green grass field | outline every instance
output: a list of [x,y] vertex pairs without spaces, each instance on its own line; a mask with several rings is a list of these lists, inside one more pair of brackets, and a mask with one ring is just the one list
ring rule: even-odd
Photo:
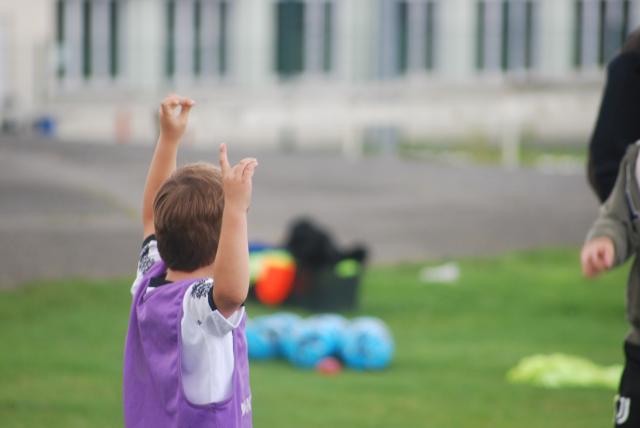
[[[563,427],[611,427],[613,391],[602,389],[572,389],[550,390],[506,383],[504,373],[522,357],[535,353],[563,352],[587,357],[601,364],[622,363],[621,343],[626,330],[623,300],[626,268],[591,282],[580,279],[576,250],[547,250],[512,254],[492,259],[462,261],[462,278],[456,286],[428,285],[417,281],[421,264],[371,268],[364,281],[360,314],[380,316],[388,322],[396,339],[397,353],[391,368],[381,373],[357,373],[347,371],[331,379],[312,372],[300,371],[280,362],[251,364],[255,427]],[[120,391],[122,351],[130,301],[128,278],[113,281],[81,280],[31,284],[19,290],[0,293],[0,426],[5,427],[121,427]],[[265,309],[250,305],[250,314],[265,313]]]
[[[450,159],[455,159],[478,164],[491,165],[498,165],[502,163],[503,148],[498,144],[491,144],[488,140],[479,137],[468,141],[446,144],[423,141],[402,141],[398,147],[398,153],[400,157],[408,159]],[[570,164],[580,168],[586,163],[586,151],[582,145],[558,144],[541,144],[531,141],[531,137],[525,136],[518,149],[517,159],[520,166],[531,167],[558,164]]]

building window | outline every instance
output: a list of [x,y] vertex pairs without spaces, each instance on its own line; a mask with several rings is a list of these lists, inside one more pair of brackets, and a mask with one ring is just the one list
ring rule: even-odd
[[334,6],[332,2],[325,2],[322,6],[323,16],[322,20],[323,28],[323,42],[322,65],[323,72],[330,72],[333,67],[333,50],[334,18],[333,20],[334,12]]
[[574,4],[574,50],[573,61],[575,68],[580,69],[598,68],[609,62],[623,44],[628,34],[633,28],[631,20],[632,1],[628,0],[576,0]]
[[435,17],[437,9],[434,2],[431,1],[426,3],[424,14],[425,15],[424,34],[424,67],[428,70],[433,70],[435,67],[435,41],[436,33],[435,28],[436,22]]
[[275,63],[276,72],[281,76],[288,77],[302,73],[317,74],[330,73],[334,67],[334,14],[335,10],[333,1],[313,0],[304,1],[284,0],[276,3],[275,22],[276,20]]
[[64,49],[65,41],[65,4],[64,0],[57,0],[56,5],[56,73],[59,79],[64,79],[66,70],[65,67]]
[[401,73],[407,72],[408,64],[408,54],[409,26],[408,17],[409,9],[407,1],[399,1],[394,6],[394,13],[393,15],[396,33],[394,51],[395,49],[396,55],[395,62],[397,71]]
[[91,2],[88,0],[84,0],[82,6],[82,65],[83,77],[86,79],[90,79],[92,72],[92,25]]
[[[165,44],[165,74],[168,79],[181,78],[222,76],[227,74],[229,61],[228,57],[229,35],[230,2],[226,0],[166,0],[166,26],[167,30]],[[178,28],[187,30],[177,32]]]
[[59,79],[71,82],[80,80],[91,81],[113,79],[117,78],[120,73],[121,11],[121,0],[57,0],[56,5],[55,29],[56,35],[57,55],[56,73]]
[[119,55],[120,35],[119,31],[120,25],[120,15],[119,0],[111,0],[109,7],[109,73],[112,78],[116,78],[119,73]]
[[539,13],[539,6],[537,1],[529,0],[480,0],[476,5],[476,46],[475,61],[477,70],[492,72],[513,72],[530,70],[535,67],[538,31]]
[[173,0],[168,0],[166,6],[166,13],[167,21],[166,19],[167,31],[166,35],[165,70],[166,76],[169,78],[173,78],[175,71],[175,65],[176,61],[175,54],[175,38],[176,2]]
[[381,59],[380,68],[382,77],[390,77],[402,75],[408,72],[417,73],[422,73],[434,70],[437,64],[436,38],[438,33],[437,28],[439,8],[439,2],[431,0],[384,0],[382,4],[381,17]]
[[202,39],[201,35],[202,29],[202,0],[195,0],[194,4],[193,13],[193,74],[197,76],[201,75],[202,69]]
[[283,1],[276,4],[276,66],[278,74],[285,76],[297,74],[302,72],[304,68],[304,53],[305,31],[304,20],[305,4],[300,1]]
[[228,68],[228,38],[229,4],[225,0],[219,3],[218,25],[217,38],[216,48],[217,46],[217,70],[220,75],[226,75]]

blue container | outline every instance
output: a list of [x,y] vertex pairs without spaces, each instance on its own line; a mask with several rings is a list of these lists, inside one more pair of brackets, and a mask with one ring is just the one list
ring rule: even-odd
[[54,119],[50,116],[43,116],[36,119],[33,124],[35,130],[39,135],[50,138],[55,136],[56,130],[56,123]]

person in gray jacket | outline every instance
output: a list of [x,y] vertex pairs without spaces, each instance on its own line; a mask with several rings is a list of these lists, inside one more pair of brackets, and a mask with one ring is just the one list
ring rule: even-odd
[[[640,252],[640,163],[638,156],[640,149],[640,141],[629,147],[621,163],[613,190],[601,208],[600,213],[590,230],[581,252],[581,260],[582,270],[585,276],[591,278],[614,267],[624,264],[628,259]],[[640,427],[640,259],[636,256],[628,278],[627,301],[627,316],[631,326],[624,345],[625,357],[625,365],[616,402],[615,427]]]

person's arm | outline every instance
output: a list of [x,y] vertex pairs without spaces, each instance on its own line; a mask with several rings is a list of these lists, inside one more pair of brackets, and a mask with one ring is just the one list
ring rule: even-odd
[[243,304],[247,296],[249,285],[249,262],[247,220],[247,212],[250,205],[252,189],[252,178],[258,162],[253,158],[246,158],[233,167],[228,162],[226,145],[222,144],[220,148],[220,164],[223,178],[224,206],[219,242],[213,269],[215,285],[213,289],[213,298],[215,305],[223,316],[229,317]]
[[630,216],[629,198],[637,200],[640,194],[635,176],[635,172],[638,152],[636,148],[631,148],[621,163],[613,190],[606,201],[601,207],[599,216],[589,231],[586,241],[581,252],[581,262],[584,275],[588,277],[593,277],[604,271],[624,263],[631,254],[630,236],[633,232],[632,220]]
[[189,113],[194,104],[193,100],[175,95],[171,95],[164,99],[159,109],[160,127],[160,135],[156,145],[147,177],[143,197],[142,216],[143,234],[145,238],[155,233],[154,224],[153,206],[155,197],[159,189],[162,185],[176,169],[176,163],[178,146],[187,126]]

